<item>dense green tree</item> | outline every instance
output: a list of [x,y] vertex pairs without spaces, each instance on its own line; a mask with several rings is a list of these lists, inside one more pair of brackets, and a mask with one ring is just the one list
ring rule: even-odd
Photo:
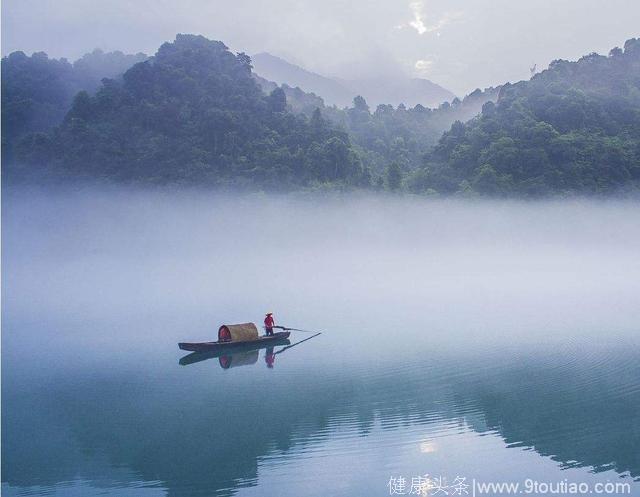
[[[324,118],[345,129],[349,134],[364,163],[373,171],[383,175],[387,165],[394,161],[401,163],[403,168],[410,170],[416,169],[421,165],[423,157],[455,120],[466,121],[480,112],[483,104],[496,100],[499,88],[478,89],[468,95],[463,100],[455,99],[455,105],[443,105],[437,109],[428,109],[419,104],[409,109],[402,104],[395,108],[391,105],[380,105],[372,112],[364,98],[360,96],[355,98],[352,107],[344,109],[325,106],[321,97],[311,93],[306,93],[300,89],[282,85],[281,87],[286,94],[288,110],[311,117],[318,108]],[[278,85],[253,75],[265,92],[270,93]]]
[[402,180],[402,171],[400,165],[396,162],[391,162],[387,167],[385,172],[385,176],[386,184],[388,189],[393,192],[397,191],[401,188]]
[[57,60],[48,58],[46,54],[40,52],[28,57],[22,52],[14,52],[2,59],[2,159],[4,164],[12,158],[12,148],[16,141],[27,133],[44,131],[61,122],[78,88],[73,82],[73,66],[65,59]]
[[71,106],[75,94],[80,90],[95,91],[100,84],[101,78],[118,76],[134,64],[147,58],[145,54],[126,55],[121,52],[106,53],[99,50],[95,50],[71,64],[65,59],[50,59],[44,52],[38,52],[29,57],[22,52],[14,52],[2,59],[2,159],[5,164],[12,161],[14,145],[27,133],[48,131],[53,127],[60,124]]
[[269,104],[269,108],[271,112],[284,112],[286,109],[286,96],[284,92],[281,88],[276,88],[270,93],[268,102]]
[[481,115],[465,124],[456,121],[427,155],[422,168],[412,174],[408,182],[411,189],[417,192],[431,190],[447,193],[474,191],[486,195],[538,196],[551,194],[604,193],[640,186],[640,39],[626,41],[624,50],[613,49],[607,57],[591,53],[576,62],[554,61],[547,70],[535,75],[531,80],[501,87],[497,103],[488,102],[483,105]]
[[80,89],[83,89],[92,93],[99,87],[103,78],[113,78],[121,75],[136,63],[144,61],[148,59],[147,55],[143,53],[131,54],[125,54],[119,51],[109,52],[105,52],[99,49],[95,49],[91,53],[87,53],[73,63],[74,76]]
[[[223,43],[192,35],[178,35],[174,42],[162,44],[155,56],[130,68],[120,81],[105,79],[95,95],[79,92],[61,126],[45,137],[28,136],[18,148],[20,171],[37,173],[42,159],[48,166],[45,172],[64,178],[100,178],[129,182],[161,183],[174,182],[223,186],[228,185],[281,189],[327,183],[345,185],[366,186],[370,180],[369,173],[352,147],[348,135],[317,116],[313,120],[286,111],[286,97],[283,89],[277,88],[265,96],[252,76],[250,58],[244,54],[233,55]],[[38,142],[37,153],[31,147]]]
[[175,42],[162,45],[154,57],[94,51],[72,64],[37,53],[29,57],[18,51],[2,59],[2,144],[3,176],[26,178],[97,179],[149,183],[184,183],[273,189],[371,186],[428,193],[535,196],[553,194],[606,193],[640,186],[640,41],[633,39],[604,56],[590,54],[575,62],[558,60],[529,81],[476,91],[435,108],[381,105],[372,111],[362,96],[355,97],[351,108],[326,107],[321,97],[286,85],[278,86],[252,74],[251,60],[245,53],[232,54],[224,44],[198,36],[178,35]]

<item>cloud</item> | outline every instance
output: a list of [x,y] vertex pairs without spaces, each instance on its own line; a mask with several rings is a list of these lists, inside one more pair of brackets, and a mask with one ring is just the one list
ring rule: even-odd
[[[608,8],[599,0],[563,0],[561,10],[552,0],[495,0],[488,9],[486,3],[475,0],[349,0],[278,0],[270,3],[251,0],[136,0],[110,0],[106,2],[89,2],[85,0],[3,0],[0,35],[3,55],[19,49],[28,53],[44,50],[52,57],[75,59],[94,48],[153,54],[162,43],[174,39],[176,33],[195,33],[222,41],[233,50],[253,54],[266,51],[294,61],[317,73],[349,79],[395,76],[405,73],[417,74],[416,60],[433,59],[427,78],[461,95],[471,90],[530,78],[528,61],[537,61],[540,68],[556,58],[575,59],[592,51],[606,53],[613,47],[638,34],[637,20],[640,15],[640,0],[613,0]],[[534,36],[543,25],[545,36]]]
[[413,19],[407,25],[413,28],[421,35],[428,33],[435,33],[439,36],[439,31],[448,24],[462,17],[463,13],[459,11],[445,11],[434,24],[426,24],[425,6],[423,1],[419,0],[410,3],[409,8],[413,15]]
[[423,19],[423,13],[424,7],[423,2],[419,1],[409,3],[409,7],[412,12],[414,17],[412,21],[409,22],[409,26],[413,27],[417,32],[421,35],[428,31]]
[[414,67],[414,68],[418,74],[422,76],[426,76],[430,71],[431,68],[433,64],[433,60],[424,59],[420,59],[415,62]]

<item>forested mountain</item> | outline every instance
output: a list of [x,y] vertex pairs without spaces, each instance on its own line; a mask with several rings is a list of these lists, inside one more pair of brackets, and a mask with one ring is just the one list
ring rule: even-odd
[[22,136],[30,132],[47,130],[62,121],[78,88],[74,75],[73,66],[66,60],[49,59],[45,53],[34,53],[30,58],[22,52],[15,52],[2,59],[2,158],[4,165],[10,159],[12,146]]
[[[112,181],[192,184],[274,189],[359,186],[448,194],[465,193],[491,195],[535,196],[552,194],[603,193],[640,186],[640,41],[634,39],[605,57],[593,53],[575,62],[557,61],[528,81],[475,91],[461,100],[456,98],[435,108],[379,105],[373,111],[362,96],[357,96],[350,107],[327,106],[319,95],[285,85],[280,86],[253,73],[249,56],[232,53],[222,44],[199,36],[179,35],[174,42],[164,44],[153,58],[95,51],[72,64],[49,58],[41,52],[29,57],[18,51],[2,59],[2,133],[3,175],[15,178],[104,179]],[[100,72],[113,75],[140,59],[118,79],[105,79],[94,92]]]
[[15,52],[2,59],[2,153],[3,161],[11,159],[12,144],[29,132],[46,131],[60,123],[70,108],[74,96],[79,90],[95,91],[103,77],[112,78],[118,76],[134,64],[147,58],[145,54],[126,55],[121,52],[105,53],[97,49],[71,64],[65,59],[51,59],[43,52],[35,53],[30,57],[21,52]]
[[455,120],[467,120],[479,113],[484,103],[497,98],[498,89],[489,88],[483,91],[476,90],[462,100],[455,98],[451,103],[445,102],[435,109],[424,108],[421,104],[409,109],[404,106],[379,105],[372,111],[363,97],[355,97],[353,107],[340,111],[327,108],[326,113],[329,118],[341,123],[347,130],[357,146],[364,161],[375,171],[379,172],[393,163],[399,166],[404,175],[421,166],[424,156]]
[[16,152],[21,168],[12,171],[25,177],[46,164],[50,176],[73,178],[102,178],[116,181],[155,183],[175,182],[185,184],[251,186],[282,189],[328,183],[335,185],[368,185],[370,178],[346,133],[329,124],[318,114],[310,119],[286,111],[286,96],[280,88],[265,96],[252,76],[250,58],[244,54],[233,55],[223,43],[192,35],[178,35],[174,43],[164,43],[152,59],[137,64],[125,72],[121,81],[104,80],[94,97],[85,92],[78,93],[62,125],[50,133],[31,134],[21,141]]
[[[287,109],[292,112],[299,114],[304,114],[309,118],[318,107],[326,115],[325,100],[314,93],[305,92],[299,87],[291,87],[285,83],[280,85],[264,78],[254,72],[253,77],[264,92],[268,94],[277,88],[281,88],[285,93],[287,104]],[[334,105],[331,109],[339,110]]]
[[452,92],[426,79],[420,78],[408,78],[398,74],[390,74],[385,77],[352,80],[331,78],[314,73],[267,53],[260,53],[252,57],[255,73],[267,80],[294,88],[298,87],[305,92],[312,93],[322,97],[328,106],[346,107],[351,105],[354,97],[361,96],[373,105],[404,105],[410,107],[417,105],[428,107],[437,107],[444,102],[453,100],[455,96]]
[[74,62],[73,66],[80,88],[93,93],[100,85],[102,78],[114,78],[121,75],[136,63],[145,61],[149,58],[145,53],[129,54],[125,54],[119,51],[109,52],[104,52],[99,49],[95,49],[90,53],[86,54]]
[[640,39],[632,39],[625,42],[624,49],[615,48],[606,56],[590,54],[575,62],[556,60],[546,70],[527,81],[502,87],[497,104],[484,104],[481,115],[467,123],[456,122],[427,156],[423,167],[409,179],[409,187],[416,192],[431,190],[448,194],[457,192],[474,191],[482,194],[530,196],[553,194],[594,193],[608,193],[624,188],[637,188],[640,184]]
[[[450,102],[445,102],[433,110],[420,105],[410,108],[400,105],[396,107],[386,104],[371,110],[363,97],[357,96],[349,108],[340,109],[335,106],[326,107],[322,98],[313,93],[307,93],[300,89],[283,84],[279,87],[285,92],[288,107],[292,112],[301,113],[311,117],[316,109],[320,110],[323,117],[347,130],[358,150],[365,164],[375,173],[382,173],[393,162],[406,174],[421,166],[424,156],[443,134],[456,120],[465,121],[477,115],[485,103],[497,99],[499,88],[478,89],[461,99],[455,98]],[[253,75],[265,92],[272,92],[278,85],[261,77]]]

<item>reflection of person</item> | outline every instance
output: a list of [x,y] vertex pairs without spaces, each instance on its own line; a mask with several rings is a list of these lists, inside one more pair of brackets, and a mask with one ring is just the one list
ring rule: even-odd
[[266,316],[264,322],[266,332],[266,336],[273,336],[273,328],[275,324],[275,322],[272,313],[270,312],[266,314]]
[[268,368],[272,368],[274,367],[275,355],[273,347],[269,347],[266,349],[265,356],[265,361]]

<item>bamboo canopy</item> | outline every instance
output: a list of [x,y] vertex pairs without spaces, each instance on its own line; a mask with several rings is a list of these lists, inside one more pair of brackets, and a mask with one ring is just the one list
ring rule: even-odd
[[247,341],[259,339],[259,333],[255,323],[244,323],[242,324],[224,325],[220,326],[218,333],[218,339],[221,341]]

